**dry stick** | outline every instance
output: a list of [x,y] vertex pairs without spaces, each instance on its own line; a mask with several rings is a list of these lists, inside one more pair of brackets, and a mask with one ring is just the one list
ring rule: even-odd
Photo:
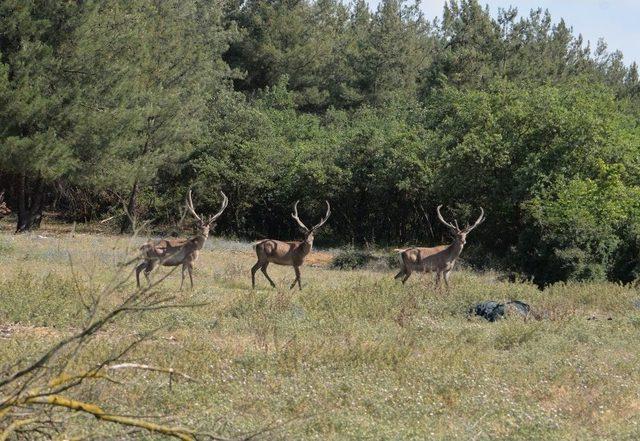
[[142,364],[132,363],[122,363],[116,365],[108,366],[107,369],[109,370],[130,369],[134,369],[154,371],[168,373],[171,375],[177,375],[182,377],[188,380],[194,382],[198,381],[188,375],[176,370],[172,368],[165,368]]
[[[37,389],[23,398],[19,397],[25,390],[28,384],[37,379],[37,372],[46,367],[48,362],[63,348],[76,341],[81,345],[85,339],[92,336],[117,316],[128,311],[149,311],[174,307],[187,307],[200,306],[200,304],[186,305],[171,305],[165,304],[175,297],[166,297],[158,299],[152,299],[156,292],[151,291],[174,271],[170,272],[148,287],[137,291],[128,297],[119,305],[101,318],[95,320],[95,309],[91,315],[92,322],[79,332],[60,341],[34,362],[26,367],[0,380],[0,387],[8,385],[29,374],[31,378],[21,385],[17,394],[0,401],[0,419],[6,416],[15,405],[26,404],[39,404],[66,408],[92,414],[98,419],[141,428],[185,440],[195,440],[195,436],[206,436],[213,439],[221,440],[222,438],[206,433],[200,433],[187,429],[164,426],[128,417],[108,414],[99,407],[90,403],[85,403],[67,398],[51,391],[46,392],[41,389]],[[83,379],[100,376],[99,372],[107,363],[117,361],[115,358],[103,363],[78,378],[68,377],[54,379],[48,387],[60,386],[59,391],[66,390],[74,385],[79,384]],[[23,419],[14,422],[1,435],[5,439],[20,426],[28,424]],[[114,285],[111,290],[121,288],[129,278]],[[170,374],[176,373],[187,378],[191,378],[183,374],[174,371]]]
[[100,221],[100,223],[105,223],[111,220],[117,216],[118,215],[114,215],[112,216],[111,216],[107,218]]
[[428,214],[424,208],[422,204],[419,204],[420,208],[423,213],[423,214],[427,221],[430,232],[432,237],[436,237],[435,236]]
[[187,428],[175,427],[171,427],[157,424],[138,419],[109,414],[98,406],[93,404],[71,399],[58,395],[50,395],[52,396],[25,398],[24,404],[38,404],[55,406],[88,413],[103,421],[113,422],[124,425],[143,428],[149,431],[159,433],[186,441],[194,441],[198,433]]
[[283,427],[288,424],[295,421],[301,420],[310,418],[315,415],[306,415],[308,416],[294,417],[282,422],[275,422],[275,421],[268,425],[257,431],[242,437],[241,440],[244,441],[249,441],[265,433],[272,432],[276,430],[281,427]]
[[[158,306],[146,308],[145,305],[139,306],[128,306],[138,298],[137,292],[124,300],[121,305],[111,311],[103,317],[94,322],[78,333],[60,341],[44,354],[35,362],[4,379],[0,379],[0,387],[4,386],[33,371],[44,366],[45,363],[55,354],[70,343],[88,336],[92,335],[117,316],[126,311],[140,311],[162,309]],[[146,288],[140,290],[140,294],[148,294],[150,290],[163,281],[174,271],[172,270],[166,275]],[[140,299],[145,300],[150,296],[147,296]],[[169,308],[170,305],[163,305]],[[154,305],[158,304],[155,301]]]
[[9,436],[14,432],[21,427],[32,423],[38,421],[34,417],[29,419],[19,420],[14,421],[5,428],[0,434],[0,441],[4,441],[8,440]]

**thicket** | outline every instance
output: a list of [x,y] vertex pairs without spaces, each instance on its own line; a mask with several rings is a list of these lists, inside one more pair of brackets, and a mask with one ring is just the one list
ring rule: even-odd
[[218,233],[251,238],[270,236],[288,238],[297,234],[288,214],[298,198],[303,219],[320,214],[324,199],[331,200],[333,216],[317,243],[394,245],[429,244],[446,240],[445,232],[434,218],[435,206],[444,203],[461,222],[484,207],[488,220],[470,238],[471,264],[503,267],[530,275],[539,285],[560,280],[608,279],[628,282],[640,276],[640,85],[636,63],[626,66],[620,52],[610,52],[601,40],[594,49],[561,20],[555,23],[545,10],[521,14],[514,8],[492,14],[475,0],[449,1],[438,21],[428,22],[413,2],[384,0],[374,12],[364,1],[253,0],[83,1],[5,0],[0,5],[0,184],[18,215],[17,230],[37,228],[44,209],[55,210],[68,220],[85,221],[120,215],[122,232],[130,228],[121,203],[139,218],[167,224],[179,218],[187,187],[192,186],[201,211],[216,210],[218,188],[229,194],[230,207],[218,226]]

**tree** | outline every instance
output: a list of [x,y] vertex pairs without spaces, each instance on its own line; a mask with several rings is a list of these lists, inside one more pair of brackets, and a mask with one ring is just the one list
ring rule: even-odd
[[12,200],[18,207],[17,231],[24,231],[39,226],[46,201],[47,192],[53,182],[62,179],[70,179],[78,170],[78,161],[70,138],[72,124],[67,111],[67,107],[74,94],[69,80],[71,74],[67,69],[69,56],[68,43],[82,8],[74,2],[50,2],[34,0],[30,1],[4,1],[0,6],[0,45],[2,49],[0,63],[0,110],[0,168],[5,174],[4,180],[11,188]]
[[[79,154],[86,166],[87,175],[94,185],[124,191],[125,186],[129,187],[127,210],[131,216],[137,215],[139,194],[152,183],[160,168],[168,166],[185,155],[199,142],[205,131],[206,112],[217,96],[229,87],[230,70],[221,58],[235,32],[222,28],[221,12],[215,4],[204,0],[150,2],[124,1],[96,2],[89,5],[86,16],[73,37],[79,43],[75,53],[76,69],[82,73],[78,82],[74,113],[79,123],[74,134],[81,150]],[[130,226],[129,216],[124,216],[121,228],[124,233]]]

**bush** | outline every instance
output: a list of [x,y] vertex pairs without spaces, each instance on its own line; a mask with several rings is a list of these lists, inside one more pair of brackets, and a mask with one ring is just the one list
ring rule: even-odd
[[331,267],[336,269],[347,270],[362,268],[376,258],[370,251],[360,250],[353,248],[348,248],[340,251],[333,259],[331,263]]

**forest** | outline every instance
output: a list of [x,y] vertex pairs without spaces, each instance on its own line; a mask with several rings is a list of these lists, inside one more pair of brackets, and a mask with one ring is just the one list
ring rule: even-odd
[[109,220],[120,233],[131,231],[131,219],[148,222],[158,231],[175,230],[183,214],[185,193],[192,187],[201,213],[216,213],[221,189],[229,196],[229,207],[213,234],[252,240],[267,237],[293,238],[298,234],[289,216],[294,202],[299,199],[302,217],[319,217],[328,199],[334,215],[317,238],[318,245],[378,247],[444,243],[447,231],[435,219],[435,208],[441,204],[457,219],[472,219],[483,206],[488,219],[471,238],[465,257],[471,266],[517,272],[541,285],[562,281],[633,281],[640,277],[640,86],[637,63],[628,64],[619,51],[610,51],[603,40],[589,44],[564,21],[544,10],[520,11],[512,8],[491,12],[478,0],[449,0],[435,21],[427,19],[416,1],[384,0],[374,10],[365,1],[315,0],[3,0],[0,4],[0,189],[16,216],[16,232],[36,229],[51,216],[68,223]]

